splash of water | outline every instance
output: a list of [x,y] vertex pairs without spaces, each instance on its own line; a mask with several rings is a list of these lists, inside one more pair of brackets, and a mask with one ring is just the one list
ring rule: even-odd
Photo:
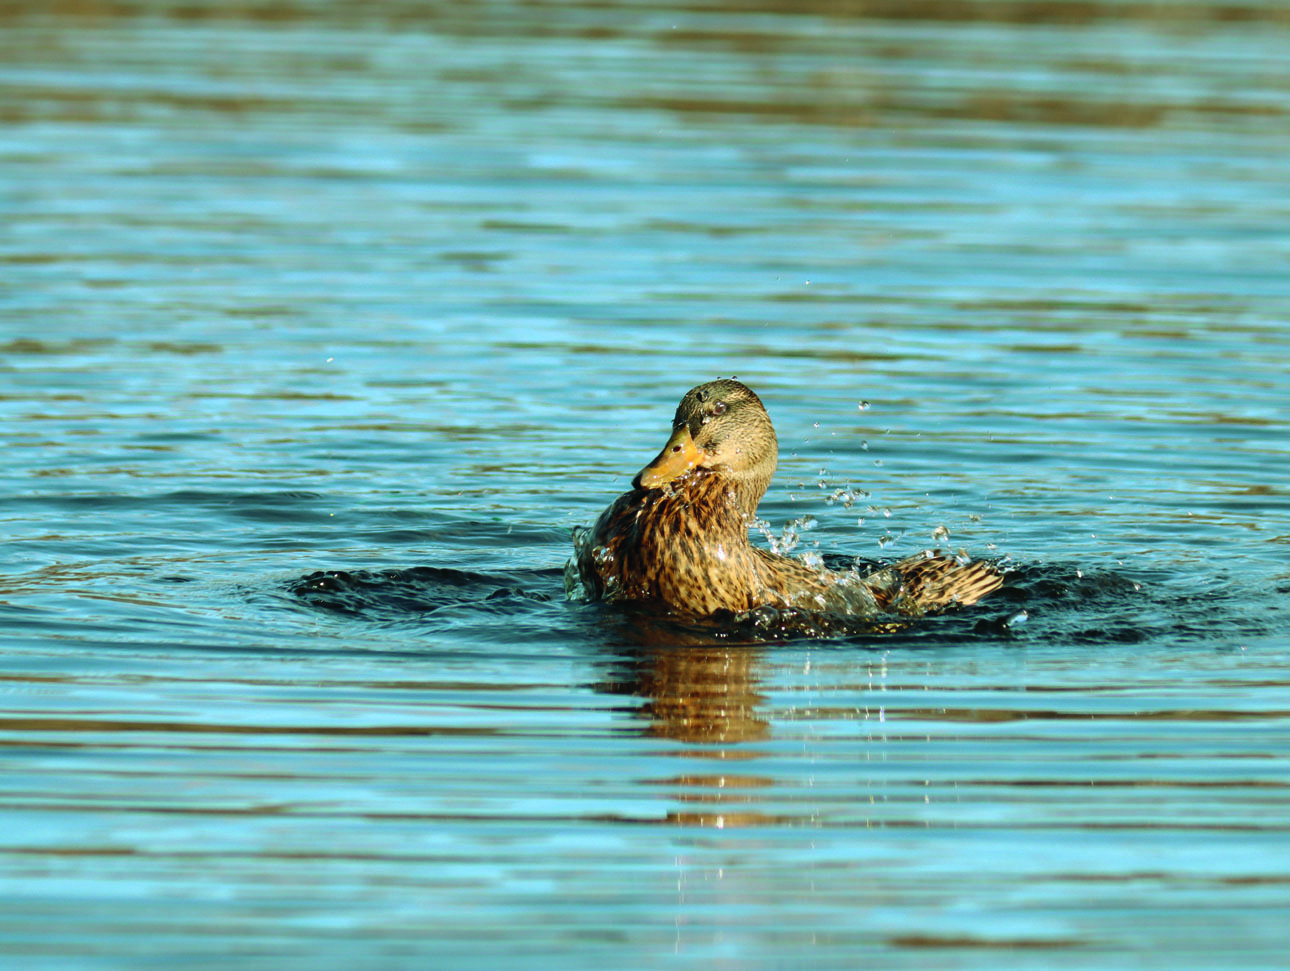
[[602,595],[605,599],[612,599],[620,584],[611,568],[614,561],[614,555],[607,546],[592,546],[592,529],[585,526],[575,526],[572,530],[574,556],[566,562],[564,569],[564,587],[567,600],[588,601],[595,599],[595,591],[583,580],[579,564],[588,551],[598,573],[604,580],[604,589]]
[[844,509],[850,509],[858,501],[870,498],[870,493],[862,489],[848,487],[836,488],[825,498],[826,505],[842,504]]
[[759,518],[754,520],[752,525],[767,540],[771,552],[777,555],[788,555],[802,543],[802,534],[815,528],[818,524],[818,519],[808,514],[789,521],[777,536],[768,521]]

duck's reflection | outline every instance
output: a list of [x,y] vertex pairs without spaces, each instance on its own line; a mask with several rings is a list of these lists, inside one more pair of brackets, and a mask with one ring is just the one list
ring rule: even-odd
[[703,753],[719,759],[740,757],[726,747],[770,737],[770,723],[760,710],[766,699],[757,689],[756,668],[760,659],[760,650],[744,647],[668,646],[638,648],[618,659],[604,687],[610,692],[645,698],[645,703],[637,710],[644,734],[715,747]]
[[642,734],[686,744],[676,754],[685,760],[702,760],[702,764],[688,764],[673,776],[650,779],[650,784],[670,788],[674,800],[685,808],[670,808],[666,821],[684,825],[726,828],[764,825],[778,821],[776,816],[759,811],[775,782],[774,777],[745,770],[765,754],[753,744],[771,738],[771,722],[766,712],[767,698],[759,689],[758,670],[764,655],[758,647],[671,643],[623,648],[601,685],[603,691],[644,699],[644,703],[630,713]]

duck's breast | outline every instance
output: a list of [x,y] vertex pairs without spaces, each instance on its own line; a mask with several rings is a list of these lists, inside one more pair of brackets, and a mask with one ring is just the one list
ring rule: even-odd
[[719,609],[743,609],[754,604],[751,592],[754,581],[745,524],[718,483],[699,481],[669,492],[640,489],[622,496],[602,515],[594,530],[592,548],[579,564],[595,573],[605,599],[658,600],[679,611],[703,615]]

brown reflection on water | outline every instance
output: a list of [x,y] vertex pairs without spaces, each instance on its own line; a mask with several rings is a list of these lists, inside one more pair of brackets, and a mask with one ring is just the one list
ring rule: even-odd
[[[38,22],[56,31],[35,31],[12,56],[30,59],[33,44],[47,61],[66,58],[57,39],[63,27],[91,29],[148,16],[183,24],[296,25],[334,29],[355,25],[462,38],[516,37],[543,44],[561,38],[590,47],[642,43],[679,56],[716,51],[742,59],[793,55],[821,68],[795,75],[736,74],[718,83],[673,83],[665,73],[643,86],[634,72],[609,77],[597,88],[550,83],[538,67],[530,68],[519,96],[503,101],[506,115],[565,106],[585,111],[667,112],[693,123],[730,119],[848,128],[973,121],[1023,125],[1069,125],[1121,129],[1151,129],[1184,122],[1204,125],[1284,117],[1283,78],[1269,75],[1255,84],[1192,94],[1188,85],[1161,83],[1175,69],[1137,62],[1120,50],[1064,51],[1059,40],[1036,38],[1037,46],[1054,45],[1051,61],[1071,76],[1060,86],[1023,81],[1009,57],[998,57],[996,71],[960,73],[951,84],[929,77],[921,61],[942,56],[935,40],[878,38],[884,23],[979,23],[1020,31],[1033,27],[1102,29],[1099,24],[1130,23],[1140,30],[1187,34],[1220,23],[1282,26],[1290,21],[1290,9],[1280,4],[1145,3],[939,0],[916,2],[740,0],[736,2],[681,2],[678,13],[701,15],[705,20],[662,31],[611,4],[552,5],[531,18],[523,7],[472,2],[430,7],[409,1],[366,4],[274,2],[228,5],[201,3],[148,4],[65,0],[50,5],[0,4],[0,23]],[[222,119],[313,117],[367,119],[384,115],[388,125],[424,133],[453,130],[461,119],[419,109],[410,115],[388,98],[373,106],[300,87],[272,94],[255,85],[178,87],[159,81],[137,86],[95,85],[74,73],[0,83],[0,119],[14,124],[45,120],[103,124],[146,123],[156,116]],[[464,90],[482,84],[481,102],[495,103],[494,85],[517,83],[512,64],[501,70],[483,59],[477,65],[451,65],[423,79],[429,91]],[[263,66],[270,73],[344,72],[381,83],[380,66],[361,57],[336,63],[320,56]],[[839,25],[837,35],[762,27],[752,14],[825,19]],[[78,56],[102,68],[111,58],[92,45]]]
[[[1085,25],[1098,22],[1126,20],[1201,26],[1216,23],[1290,23],[1290,9],[1278,3],[1253,1],[1220,3],[1197,0],[1118,2],[1107,0],[904,0],[684,0],[663,6],[712,14],[793,14],[841,20],[872,20]],[[0,3],[0,19],[19,19],[38,10],[46,15],[103,19],[138,16],[146,12],[179,20],[227,19],[274,23],[304,20],[374,21],[380,23],[456,21],[495,15],[494,4],[472,0],[436,7],[412,0],[392,0],[368,5],[282,0],[220,5],[188,2],[148,4],[123,0],[53,0],[47,4]],[[610,5],[571,5],[588,11]]]
[[1127,20],[1200,25],[1217,22],[1290,22],[1290,10],[1273,3],[1261,3],[1256,0],[1244,3],[1207,3],[1203,0],[1160,3],[1155,0],[1134,3],[1103,0],[1018,0],[1012,3],[993,0],[713,0],[684,5],[696,9],[714,9],[730,13],[791,13],[841,19],[895,20],[1082,25],[1105,21]]
[[[769,720],[760,709],[766,698],[757,691],[756,668],[761,652],[743,648],[685,646],[641,647],[621,660],[603,689],[611,693],[631,695],[647,699],[638,712],[645,734],[687,743],[724,746],[766,739],[770,734]],[[709,753],[712,757],[737,759],[740,755],[721,749]]]
[[722,764],[750,762],[763,754],[745,744],[770,739],[771,727],[765,708],[767,699],[758,689],[761,651],[740,647],[663,646],[637,648],[620,660],[601,690],[646,699],[636,713],[642,734],[692,745],[678,755],[712,764],[652,782],[672,790],[674,799],[688,808],[668,810],[666,821],[680,825],[722,828],[774,825],[786,819],[757,810],[776,783],[772,776],[725,770]]
[[910,116],[936,120],[968,120],[1036,124],[1085,125],[1113,128],[1145,128],[1162,124],[1177,111],[1279,116],[1284,113],[1275,106],[1219,103],[1174,104],[1035,95],[1023,92],[995,90],[961,92],[938,103],[927,103],[895,87],[885,90],[832,91],[838,97],[832,102],[816,99],[767,101],[681,96],[619,99],[615,106],[626,109],[664,110],[680,114],[753,116],[805,124],[866,127],[896,116]]

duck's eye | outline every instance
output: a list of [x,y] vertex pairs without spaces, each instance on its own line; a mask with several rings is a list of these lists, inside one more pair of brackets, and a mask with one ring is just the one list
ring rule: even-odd
[[712,415],[722,415],[727,409],[727,404],[723,401],[716,401],[712,407]]

